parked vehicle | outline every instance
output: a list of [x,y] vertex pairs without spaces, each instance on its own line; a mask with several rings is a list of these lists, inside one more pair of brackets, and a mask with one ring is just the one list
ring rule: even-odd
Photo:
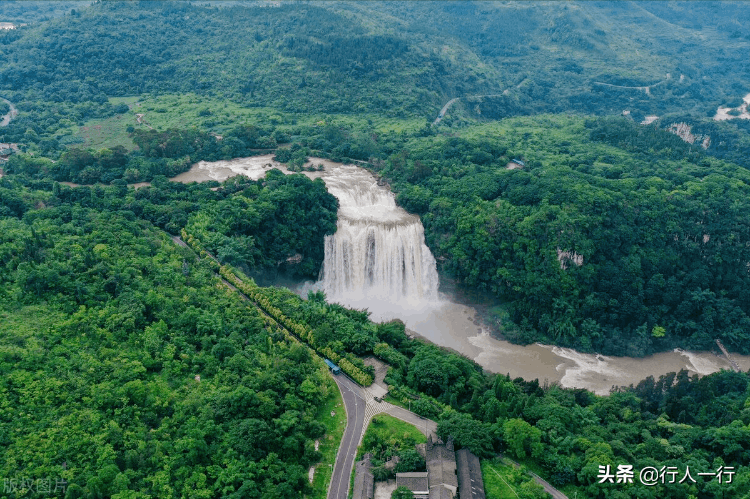
[[335,375],[336,375],[340,374],[341,370],[341,368],[328,359],[325,359],[325,362],[333,373]]

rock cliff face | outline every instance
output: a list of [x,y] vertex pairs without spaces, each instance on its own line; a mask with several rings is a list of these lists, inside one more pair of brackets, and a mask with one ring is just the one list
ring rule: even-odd
[[710,145],[710,137],[706,135],[692,134],[692,127],[684,122],[671,124],[667,129],[669,131],[680,137],[684,141],[691,144],[695,144],[697,142],[706,150]]
[[560,266],[562,270],[567,270],[570,263],[572,263],[579,267],[583,265],[583,256],[575,252],[567,251],[563,251],[559,248],[557,248],[557,256]]

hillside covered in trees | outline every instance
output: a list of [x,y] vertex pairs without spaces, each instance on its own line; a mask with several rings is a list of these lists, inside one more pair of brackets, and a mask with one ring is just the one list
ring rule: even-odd
[[[0,414],[0,467],[8,477],[56,477],[66,483],[67,497],[177,497],[181,496],[287,498],[309,493],[306,469],[321,458],[312,445],[326,430],[317,420],[322,403],[334,389],[319,358],[217,280],[212,261],[176,244],[148,219],[150,210],[132,210],[137,191],[117,186],[73,189],[18,175],[0,180],[2,207],[15,206],[16,212],[3,211],[0,221],[1,300],[0,344],[3,402]],[[391,399],[439,422],[439,434],[456,436],[456,443],[486,458],[499,451],[536,466],[554,485],[590,498],[748,498],[750,381],[747,373],[724,372],[698,379],[683,372],[618,390],[607,397],[483,372],[475,362],[407,337],[402,323],[373,324],[365,313],[326,303],[321,293],[304,300],[285,289],[259,289],[269,307],[310,331],[310,347],[334,350],[361,366],[361,356],[376,355],[390,364]],[[622,487],[598,481],[599,466],[620,465],[690,468],[694,481]],[[218,206],[256,184],[235,191],[233,179],[217,192],[202,184],[193,187],[205,207]],[[733,472],[731,484],[696,473],[715,473],[722,466]],[[246,220],[248,215],[236,212],[233,221]],[[45,497],[29,489],[28,497]],[[12,203],[8,190],[18,195]]]
[[[37,489],[38,480],[52,478],[52,486],[64,482],[63,497],[227,497],[290,498],[308,490],[307,468],[321,459],[312,442],[326,431],[319,421],[319,409],[336,388],[321,361],[314,359],[306,348],[288,340],[255,310],[218,283],[211,269],[197,260],[192,251],[177,247],[164,232],[142,218],[136,207],[123,205],[117,186],[92,191],[52,190],[52,184],[30,184],[26,187],[2,178],[0,184],[0,362],[2,401],[0,412],[0,470],[15,485],[4,492],[48,497]],[[8,189],[18,195],[18,213],[9,212]],[[28,477],[32,485],[18,484]]]
[[[269,3],[219,2],[215,7],[184,2],[104,2],[99,1],[43,23],[29,6],[28,26],[0,32],[0,56],[7,62],[0,71],[0,93],[19,105],[20,116],[4,133],[7,142],[32,142],[53,151],[71,125],[127,111],[122,104],[112,104],[108,98],[134,95],[194,92],[251,107],[266,106],[292,113],[373,113],[384,116],[434,118],[442,105],[454,96],[463,98],[458,105],[468,117],[494,119],[547,112],[619,113],[627,108],[635,116],[681,112],[704,118],[747,93],[748,66],[743,63],[750,44],[747,14],[741,3],[702,2],[690,4],[595,2],[578,3],[540,2],[493,3],[488,2],[388,3]],[[3,2],[0,13],[17,20],[22,10],[18,2]],[[50,8],[50,17],[72,2],[58,2],[60,8]]]
[[[745,168],[719,160],[688,146],[675,136],[652,127],[644,128],[626,120],[589,120],[542,116],[534,118],[519,118],[474,129],[459,138],[437,137],[410,141],[399,154],[391,155],[381,173],[392,179],[400,204],[423,217],[428,243],[438,257],[445,257],[445,269],[465,282],[503,298],[518,329],[508,333],[518,340],[551,342],[614,355],[637,355],[674,348],[710,349],[715,337],[731,345],[733,350],[747,353],[750,306],[748,262],[750,172]],[[523,158],[525,167],[510,163],[512,158]],[[607,131],[619,130],[615,140]]]
[[[361,359],[372,354],[389,364],[390,401],[439,421],[439,432],[486,459],[502,452],[529,465],[574,498],[750,499],[750,380],[747,373],[721,372],[698,379],[683,371],[614,390],[608,397],[485,372],[465,357],[407,337],[403,322],[373,323],[366,312],[329,303],[321,292],[302,298],[283,288],[260,288],[243,273],[281,270],[311,279],[319,274],[325,236],[335,232],[337,203],[321,182],[272,171],[256,182],[240,176],[221,183],[181,184],[167,180],[201,160],[213,161],[271,151],[298,172],[310,155],[361,162],[394,190],[399,204],[422,218],[427,243],[445,274],[503,303],[492,310],[499,332],[517,343],[540,341],[590,352],[635,356],[676,348],[708,349],[718,337],[731,351],[750,353],[750,120],[713,121],[717,106],[739,106],[749,89],[750,11],[741,2],[280,2],[0,2],[0,21],[19,25],[0,32],[0,95],[16,105],[20,114],[0,129],[0,143],[12,145],[0,181],[0,469],[7,480],[55,478],[66,481],[66,498],[225,497],[275,499],[314,497],[307,472],[322,459],[313,442],[329,434],[320,415],[337,391],[318,354],[335,359],[365,385],[374,374]],[[697,481],[646,485],[597,483],[601,465],[690,469]],[[682,122],[709,142],[688,144],[665,129]],[[731,484],[696,475],[724,468],[736,471]],[[431,125],[443,104],[460,97],[439,125]],[[47,498],[27,488],[3,493]],[[369,440],[381,459],[394,453]],[[639,124],[646,115],[660,117],[649,126]],[[197,251],[179,246],[181,233]]]

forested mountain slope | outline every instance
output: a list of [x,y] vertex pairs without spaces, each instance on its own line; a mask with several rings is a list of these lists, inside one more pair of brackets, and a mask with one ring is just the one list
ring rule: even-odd
[[[165,1],[38,5],[0,2],[0,18],[29,25],[0,33],[0,96],[11,99],[21,114],[0,131],[0,142],[18,143],[20,150],[1,166],[0,203],[0,472],[9,480],[58,477],[67,483],[67,497],[246,497],[273,499],[312,497],[307,470],[321,461],[313,442],[324,434],[320,403],[335,390],[320,359],[218,281],[215,262],[173,244],[169,237],[185,228],[224,264],[247,270],[285,267],[314,278],[323,256],[323,238],[335,230],[336,202],[319,181],[272,172],[258,182],[240,176],[222,183],[180,184],[166,180],[195,162],[249,155],[270,149],[297,170],[313,154],[364,161],[397,193],[398,203],[424,220],[426,240],[446,273],[501,300],[504,333],[517,342],[542,341],[589,351],[636,356],[675,347],[708,349],[717,337],[732,351],[747,352],[750,329],[750,187],[748,121],[707,122],[718,105],[735,105],[749,90],[750,12],[743,3],[681,2],[220,2],[212,6]],[[365,312],[327,303],[321,292],[302,299],[286,289],[253,287],[266,310],[275,309],[304,333],[306,344],[367,374],[361,356],[375,355],[390,364],[391,399],[440,422],[440,432],[485,458],[503,452],[536,465],[539,472],[574,498],[750,498],[750,387],[747,374],[726,371],[699,378],[684,371],[616,390],[608,397],[487,373],[468,359],[407,337],[403,323],[374,324]],[[653,485],[599,483],[600,466],[690,470],[697,480]],[[120,146],[70,147],[89,125],[120,133]],[[664,131],[676,119],[713,138],[706,150]],[[443,103],[461,97],[439,126],[429,126]],[[709,474],[726,466],[736,472],[733,483],[721,483]],[[654,127],[637,124],[647,113],[661,116]],[[150,181],[136,190],[126,183]],[[63,180],[87,185],[69,189]]]
[[[149,223],[117,187],[74,191],[47,183],[12,182],[0,179],[0,471],[6,478],[4,493],[11,497],[48,497],[54,489],[56,497],[247,497],[286,499],[309,491],[307,468],[321,459],[312,442],[325,433],[318,410],[335,388],[322,361],[314,359],[308,349],[290,340],[217,280],[213,272],[190,251],[176,246],[163,231]],[[200,188],[208,205],[212,190]],[[39,481],[52,479],[46,494]]]
[[[750,195],[750,172],[745,168],[714,158],[665,131],[632,123],[624,118],[589,120],[552,116],[510,118],[500,123],[470,129],[460,137],[437,137],[413,139],[387,161],[380,173],[392,179],[400,204],[422,216],[429,245],[448,270],[463,281],[502,298],[519,328],[511,334],[516,340],[549,342],[616,355],[639,355],[676,347],[710,350],[716,337],[731,345],[731,349],[747,353],[747,335],[750,330],[750,251],[750,225],[747,217]],[[524,166],[509,161],[519,157]]]
[[[748,67],[740,62],[750,43],[750,32],[747,27],[747,11],[742,4],[635,2],[519,2],[503,3],[487,2],[465,3],[439,2],[400,3],[386,3],[386,9],[407,23],[409,30],[432,37],[444,53],[455,45],[466,47],[484,63],[497,71],[496,82],[504,95],[474,102],[482,116],[496,118],[516,114],[571,111],[579,112],[616,113],[626,110],[639,114],[659,114],[675,110],[694,111],[703,115],[714,110],[728,95],[744,95],[747,91]],[[463,87],[457,96],[479,94],[478,88]],[[695,19],[705,19],[703,25]]]
[[[136,191],[119,185],[72,189],[22,174],[0,180],[0,207],[0,234],[0,469],[9,479],[7,493],[41,499],[50,495],[36,488],[47,476],[71,498],[216,497],[276,499],[311,497],[306,470],[321,459],[312,442],[323,435],[321,402],[334,388],[321,362],[218,281],[208,260],[178,246],[147,219],[182,195],[217,211],[256,193],[260,185],[240,178],[228,181],[213,192],[208,185],[176,186],[160,185]],[[723,372],[701,378],[675,373],[600,397],[583,390],[568,390],[485,372],[468,359],[406,337],[403,323],[372,324],[365,313],[326,303],[320,292],[304,301],[286,289],[268,288],[258,291],[291,320],[308,328],[313,346],[334,349],[357,361],[353,355],[376,355],[394,366],[387,377],[393,399],[440,423],[437,431],[484,458],[501,452],[538,465],[541,474],[571,495],[601,499],[747,498],[750,479],[750,394],[747,373]],[[677,480],[652,485],[599,483],[600,466],[626,464],[634,467],[679,470]],[[263,222],[259,216],[227,209],[232,222]],[[266,185],[269,191],[309,188],[311,181],[304,185]],[[688,466],[693,476],[676,484]],[[713,475],[725,469],[722,483]],[[283,230],[286,222],[276,219],[277,229]]]
[[[19,104],[21,118],[5,132],[13,141],[36,140],[22,135],[31,127],[37,136],[50,136],[65,123],[115,113],[106,97],[140,94],[189,91],[220,97],[250,106],[270,106],[290,112],[373,112],[385,115],[434,117],[442,104],[452,97],[493,96],[464,102],[466,112],[476,117],[500,118],[508,115],[562,112],[620,113],[625,108],[638,115],[683,111],[705,116],[719,105],[745,94],[748,68],[743,60],[750,47],[747,12],[740,4],[702,5],[601,2],[572,3],[532,2],[501,4],[485,2],[328,3],[256,4],[225,2],[219,8],[179,2],[98,2],[46,23],[33,23],[21,29],[0,32],[0,54],[7,62],[0,71],[0,90]],[[703,24],[695,22],[696,16],[708,20]]]

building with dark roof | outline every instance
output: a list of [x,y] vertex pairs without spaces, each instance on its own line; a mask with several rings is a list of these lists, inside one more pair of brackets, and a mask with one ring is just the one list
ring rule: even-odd
[[456,458],[453,445],[453,438],[449,437],[447,443],[443,443],[439,438],[436,441],[431,434],[426,444],[426,461],[429,478],[429,488],[430,492],[429,499],[453,499],[456,495],[458,484],[456,472]]
[[454,499],[454,494],[448,488],[443,485],[439,485],[439,486],[431,488],[429,498],[427,499]]
[[457,471],[458,475],[459,495],[460,499],[486,499],[481,470],[480,461],[472,452],[465,448],[456,452]]
[[365,455],[363,460],[356,463],[355,479],[353,489],[353,499],[373,499],[374,495],[374,476],[370,471],[372,467],[371,461],[372,455],[368,453]]
[[411,472],[407,473],[396,473],[396,487],[405,487],[412,491],[415,499],[429,499],[431,496],[429,487],[428,472]]

